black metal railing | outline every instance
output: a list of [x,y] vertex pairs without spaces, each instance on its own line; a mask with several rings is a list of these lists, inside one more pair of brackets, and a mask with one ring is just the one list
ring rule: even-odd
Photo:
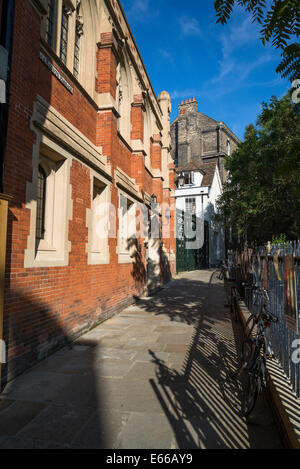
[[[300,309],[300,241],[278,245],[276,244],[267,247],[259,248],[251,258],[250,276],[252,276],[253,282],[257,284],[259,290],[266,286],[266,280],[262,274],[262,262],[267,262],[267,278],[269,301],[267,308],[272,314],[278,317],[278,323],[271,325],[269,336],[274,355],[282,367],[292,387],[298,398],[300,398],[300,319],[299,315]],[[293,330],[287,326],[285,307],[285,283],[284,260],[285,256],[293,253],[296,291],[297,315],[295,322],[297,331]],[[236,275],[241,295],[243,296],[248,307],[251,312],[258,314],[261,307],[262,295],[255,294],[249,284],[249,275],[244,268],[238,265]]]

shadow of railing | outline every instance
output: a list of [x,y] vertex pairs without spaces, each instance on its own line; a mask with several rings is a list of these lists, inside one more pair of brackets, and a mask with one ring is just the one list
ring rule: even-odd
[[[238,326],[234,325],[235,330],[233,333],[230,312],[224,309],[225,298],[223,284],[218,284],[210,288],[205,283],[193,280],[181,279],[176,282],[177,288],[170,289],[170,295],[165,291],[163,297],[152,298],[150,302],[143,304],[143,309],[166,315],[173,321],[182,322],[194,326],[193,337],[184,359],[179,368],[170,358],[168,364],[157,356],[156,351],[148,350],[156,367],[156,379],[151,379],[150,384],[174,432],[177,446],[181,449],[205,448],[216,449],[226,448],[240,449],[272,445],[272,441],[267,442],[262,436],[269,427],[263,428],[258,421],[248,422],[241,414],[242,387],[240,383],[232,380],[231,375],[239,366],[239,358],[240,343]],[[185,294],[186,302],[182,301]]]

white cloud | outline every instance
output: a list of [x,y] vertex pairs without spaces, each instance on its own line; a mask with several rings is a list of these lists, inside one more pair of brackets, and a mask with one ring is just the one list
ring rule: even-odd
[[200,31],[199,23],[197,19],[192,17],[183,16],[178,19],[181,31],[181,36],[201,36],[202,34],[201,29]]
[[240,90],[250,88],[262,88],[260,87],[273,88],[281,84],[282,81],[280,77],[276,77],[274,80],[266,81],[254,81],[241,83],[240,82],[238,86],[236,81],[232,81],[231,85],[221,86],[215,85],[210,81],[205,82],[201,88],[190,88],[179,90],[181,89],[174,90],[170,92],[171,99],[186,99],[192,97],[192,96],[199,100],[202,96],[206,100],[210,100],[215,102],[225,96],[237,92],[237,88]]
[[216,84],[226,80],[231,83],[234,81],[235,86],[240,86],[253,71],[265,64],[277,59],[274,53],[270,53],[270,48],[266,47],[264,52],[259,54],[253,61],[249,60],[247,52],[249,48],[254,49],[255,45],[258,41],[259,35],[259,26],[253,24],[250,18],[248,17],[239,23],[236,21],[226,26],[226,32],[220,36],[222,58],[219,62],[219,73],[211,81]]
[[141,22],[148,21],[158,14],[158,10],[153,9],[153,6],[150,7],[150,0],[133,0],[133,1],[130,7],[126,12],[126,16],[127,16],[129,20],[134,21],[143,21]]
[[173,55],[168,51],[164,49],[159,49],[159,52],[162,57],[172,64],[176,63],[175,62]]

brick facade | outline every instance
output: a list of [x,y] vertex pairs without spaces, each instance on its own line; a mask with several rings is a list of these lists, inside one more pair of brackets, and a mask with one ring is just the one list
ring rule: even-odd
[[[93,177],[104,180],[113,206],[118,210],[120,190],[149,208],[151,194],[156,194],[159,202],[171,203],[174,186],[173,166],[170,157],[166,167],[162,168],[162,153],[161,136],[170,130],[161,125],[164,117],[160,102],[153,92],[119,2],[107,0],[101,2],[100,36],[93,41],[96,57],[95,70],[88,72],[96,76],[93,93],[82,85],[85,78],[81,70],[82,81],[74,78],[72,71],[64,65],[55,52],[40,35],[42,18],[38,0],[16,0],[13,45],[10,104],[4,178],[4,192],[14,196],[9,207],[7,257],[5,280],[4,339],[7,345],[8,362],[4,369],[4,383],[54,350],[133,301],[133,296],[141,294],[147,286],[148,240],[142,237],[136,240],[138,250],[129,262],[120,263],[117,236],[109,239],[109,262],[89,265],[87,247],[89,235],[87,211],[91,210]],[[35,224],[33,207],[35,206],[36,156],[42,150],[50,159],[64,154],[69,166],[67,189],[68,199],[66,226],[67,233],[65,265],[41,266],[26,264],[26,252],[30,250],[30,241]],[[150,90],[148,96],[154,110],[155,128],[150,129],[150,168],[145,166],[146,150],[144,144],[145,109],[144,95],[135,91],[136,82],[126,89],[129,109],[130,139],[118,132],[120,116],[117,103],[117,68],[123,53],[121,37],[127,35],[127,48],[131,66],[142,82],[142,88]],[[167,281],[175,271],[175,257],[174,218],[170,218],[170,228],[173,238],[159,242],[159,284]],[[169,184],[166,188],[162,171],[169,173]],[[116,231],[118,236],[120,222],[116,216]],[[84,15],[86,1],[81,1]],[[48,62],[41,60],[40,52]],[[87,25],[89,18],[82,16]]]

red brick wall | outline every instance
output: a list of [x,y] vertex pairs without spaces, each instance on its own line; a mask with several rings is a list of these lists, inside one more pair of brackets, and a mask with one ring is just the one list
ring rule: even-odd
[[155,135],[153,136],[153,140],[151,143],[151,161],[153,169],[161,169],[161,139],[159,135]]
[[132,105],[131,114],[131,126],[132,124],[131,139],[134,140],[140,140],[144,143],[144,120],[143,109],[141,104],[139,105],[134,104]]
[[117,62],[116,57],[110,45],[114,43],[113,33],[101,33],[101,48],[97,52],[97,68],[96,91],[99,93],[110,93],[115,99],[116,95],[116,72]]
[[[116,250],[117,239],[110,239],[110,265],[88,266],[86,247],[88,232],[86,225],[86,211],[90,206],[90,169],[74,158],[70,173],[70,183],[72,188],[73,216],[69,223],[68,238],[72,246],[67,267],[36,268],[24,269],[24,254],[30,229],[30,212],[26,208],[26,184],[32,182],[32,153],[36,135],[30,130],[30,120],[37,93],[41,96],[96,145],[101,145],[113,171],[118,166],[137,181],[141,189],[151,195],[155,191],[162,202],[162,183],[159,179],[154,181],[144,167],[143,157],[132,155],[129,149],[117,135],[117,118],[112,111],[97,113],[95,107],[55,62],[55,65],[72,85],[74,89],[73,95],[64,87],[39,59],[40,45],[40,17],[28,1],[16,0],[15,27],[13,50],[11,92],[6,162],[4,178],[4,191],[14,196],[9,208],[7,262],[5,279],[4,338],[8,347],[8,365],[3,369],[7,379],[13,377],[56,348],[89,327],[131,302],[134,294],[139,294],[144,287],[145,249],[141,239],[142,251],[135,264],[119,264]],[[111,47],[97,49],[98,62],[96,88],[97,92],[109,92],[115,97],[116,85],[116,58]],[[118,208],[118,189],[111,183],[111,201]],[[140,114],[138,119],[133,118],[138,133],[142,136],[143,120]],[[102,43],[110,39],[101,36]]]

